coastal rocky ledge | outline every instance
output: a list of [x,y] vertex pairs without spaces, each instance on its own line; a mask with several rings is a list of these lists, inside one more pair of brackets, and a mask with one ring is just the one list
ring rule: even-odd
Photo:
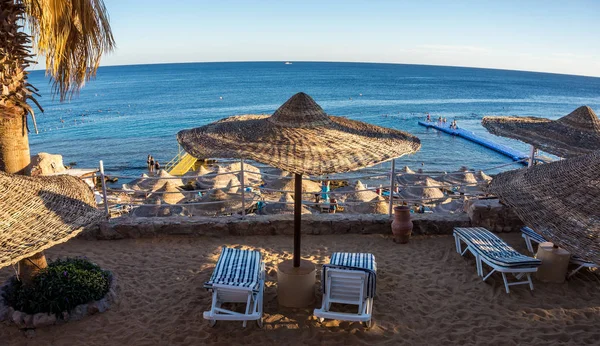
[[[213,236],[236,235],[241,236],[264,235],[292,235],[294,226],[293,215],[249,215],[244,218],[240,216],[217,217],[119,217],[105,222],[95,229],[91,229],[81,234],[81,238],[103,240],[133,238],[143,238],[176,235],[199,236]],[[452,234],[454,227],[483,226],[495,232],[507,232],[518,231],[522,225],[518,218],[508,208],[493,200],[475,201],[468,206],[469,213],[443,214],[439,213],[425,214],[411,214],[413,222],[413,235],[433,235]],[[341,234],[391,234],[391,219],[388,215],[374,214],[314,214],[302,216],[302,233],[307,234],[318,235]]]
[[83,304],[77,306],[69,312],[64,311],[61,317],[51,313],[46,313],[28,314],[14,309],[7,305],[2,297],[2,293],[6,287],[10,284],[10,279],[5,282],[0,288],[0,322],[7,324],[15,324],[18,328],[27,330],[27,336],[35,335],[29,330],[47,326],[79,320],[86,316],[107,311],[112,305],[118,303],[117,288],[117,279],[115,274],[111,273],[111,281],[109,291],[102,299]]

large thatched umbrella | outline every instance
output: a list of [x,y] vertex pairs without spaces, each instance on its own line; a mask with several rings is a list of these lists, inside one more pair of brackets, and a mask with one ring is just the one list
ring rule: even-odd
[[600,120],[589,106],[582,106],[565,116],[557,120],[533,117],[484,117],[481,124],[492,134],[520,140],[544,151],[565,158],[593,152],[600,149]]
[[218,167],[216,173],[212,174],[205,175],[198,177],[197,181],[199,186],[203,189],[222,189],[226,187],[231,180],[234,185],[232,186],[240,186],[241,184],[239,180],[236,175],[232,173],[224,167]]
[[234,116],[194,129],[180,131],[177,135],[179,142],[187,152],[197,158],[226,157],[249,159],[279,168],[295,174],[295,207],[293,267],[298,268],[300,264],[300,234],[302,174],[319,175],[355,170],[399,157],[419,150],[420,142],[418,138],[402,131],[384,128],[341,117],[327,115],[323,110],[311,97],[304,93],[298,93],[292,97],[271,115],[254,115]]
[[[270,189],[283,191],[290,192],[294,191],[295,187],[295,183],[293,179],[287,178],[280,178],[282,179],[275,180],[265,185],[265,188]],[[304,180],[302,184],[302,194],[311,193],[317,193],[321,192],[321,185],[316,182],[308,180]],[[272,192],[274,191],[265,190],[268,192]]]
[[[271,202],[267,203],[261,210],[257,213],[261,215],[286,214],[294,214],[294,200],[291,195],[291,194],[286,192],[279,200],[278,202]],[[301,214],[312,214],[311,210],[306,207],[307,206],[302,205]]]
[[[205,202],[206,204],[193,205],[195,204],[187,205],[183,204],[189,212],[195,216],[199,215],[204,216],[219,216],[225,214],[230,214],[239,212],[241,209],[243,204],[241,195],[226,193],[220,189],[216,189],[204,195],[200,200],[200,202]],[[254,199],[252,196],[245,196],[246,207],[250,207]]]
[[65,242],[78,234],[87,227],[96,224],[105,218],[104,214],[96,208],[96,204],[94,196],[88,185],[80,179],[68,175],[45,177],[32,177],[8,174],[0,171],[0,268],[17,263],[23,259],[31,257],[57,244]]
[[376,194],[376,197],[370,201],[347,206],[350,213],[369,214],[388,214],[389,204],[385,198]]
[[510,206],[525,223],[539,233],[557,245],[586,260],[600,264],[600,150],[589,154],[528,168],[506,172],[496,175],[488,187],[488,191],[498,196],[502,202]]

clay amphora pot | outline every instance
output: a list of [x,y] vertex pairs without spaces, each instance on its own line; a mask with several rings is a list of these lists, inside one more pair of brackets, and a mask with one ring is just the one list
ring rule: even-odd
[[394,218],[391,225],[392,231],[394,235],[394,241],[399,243],[404,244],[408,243],[413,229],[413,224],[411,220],[410,209],[408,206],[395,206],[394,209]]

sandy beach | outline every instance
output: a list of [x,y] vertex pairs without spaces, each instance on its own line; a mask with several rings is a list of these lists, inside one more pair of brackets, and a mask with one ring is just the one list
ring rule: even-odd
[[[477,344],[512,345],[561,343],[574,345],[597,344],[600,337],[600,279],[590,272],[583,272],[564,284],[545,284],[535,281],[535,291],[531,292],[524,286],[514,287],[509,295],[505,293],[499,275],[484,283],[477,277],[473,258],[461,258],[455,251],[452,236],[414,237],[407,246],[394,244],[389,237],[380,235],[338,235],[334,236],[304,236],[302,245],[304,257],[318,263],[318,268],[329,260],[329,253],[336,251],[372,251],[378,262],[378,292],[374,308],[374,327],[368,331],[358,323],[332,321],[318,322],[312,315],[312,311],[321,301],[320,287],[316,287],[317,297],[314,306],[308,309],[287,309],[278,307],[276,295],[276,262],[292,257],[292,238],[284,236],[245,237],[178,237],[112,241],[88,241],[76,239],[51,249],[46,253],[51,260],[59,256],[86,256],[118,276],[120,301],[110,311],[65,324],[36,330],[35,338],[29,339],[15,326],[0,325],[0,339],[3,345],[148,345],[191,344],[225,345],[234,344],[264,345],[299,344],[309,345],[388,344],[422,345],[427,344]],[[220,322],[212,329],[201,315],[210,305],[210,295],[202,286],[212,272],[222,245],[261,249],[266,261],[267,279],[265,298],[265,327],[261,330],[253,322],[244,330],[239,322]],[[502,236],[519,251],[527,253],[523,242],[517,233]],[[13,274],[11,267],[0,270],[0,281]]]

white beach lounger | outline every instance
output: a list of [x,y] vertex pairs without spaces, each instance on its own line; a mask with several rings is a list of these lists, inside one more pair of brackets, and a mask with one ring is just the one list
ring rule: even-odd
[[[371,326],[372,313],[373,307],[373,300],[376,290],[376,264],[374,256],[368,253],[333,253],[329,264],[324,265],[321,274],[323,290],[322,308],[314,310],[314,314],[322,322],[325,318],[339,320],[364,322],[367,327]],[[331,307],[332,303],[357,305],[357,313],[348,313],[331,311]]]
[[[224,247],[217,262],[216,267],[209,281],[203,286],[212,292],[212,305],[210,311],[205,311],[203,317],[209,321],[213,327],[218,320],[243,321],[243,327],[247,326],[247,321],[256,320],[258,325],[262,328],[263,298],[265,274],[264,262],[261,261],[261,255],[259,251],[245,250]],[[222,307],[222,303],[246,303],[245,313],[241,313],[226,309]]]
[[[506,292],[510,293],[510,286],[524,284],[529,284],[530,289],[533,290],[533,284],[530,274],[536,272],[542,261],[521,254],[516,251],[508,244],[494,234],[483,227],[463,228],[455,227],[454,234],[457,252],[462,255],[469,251],[475,256],[478,274],[485,281],[496,271],[502,274]],[[525,275],[528,280],[509,283],[505,273],[513,273],[518,280]],[[484,276],[483,267],[483,262],[491,267],[493,270]],[[461,242],[463,242],[468,246],[463,251],[461,247]]]
[[[532,242],[538,243],[547,242],[543,235],[537,233],[529,227],[521,227],[522,235],[528,249],[532,254],[536,253],[534,251]],[[600,265],[596,264],[592,262],[586,261],[581,258],[577,256],[571,255],[570,262],[578,266],[577,268],[568,273],[567,277],[569,278],[583,268],[596,268],[600,267]]]

